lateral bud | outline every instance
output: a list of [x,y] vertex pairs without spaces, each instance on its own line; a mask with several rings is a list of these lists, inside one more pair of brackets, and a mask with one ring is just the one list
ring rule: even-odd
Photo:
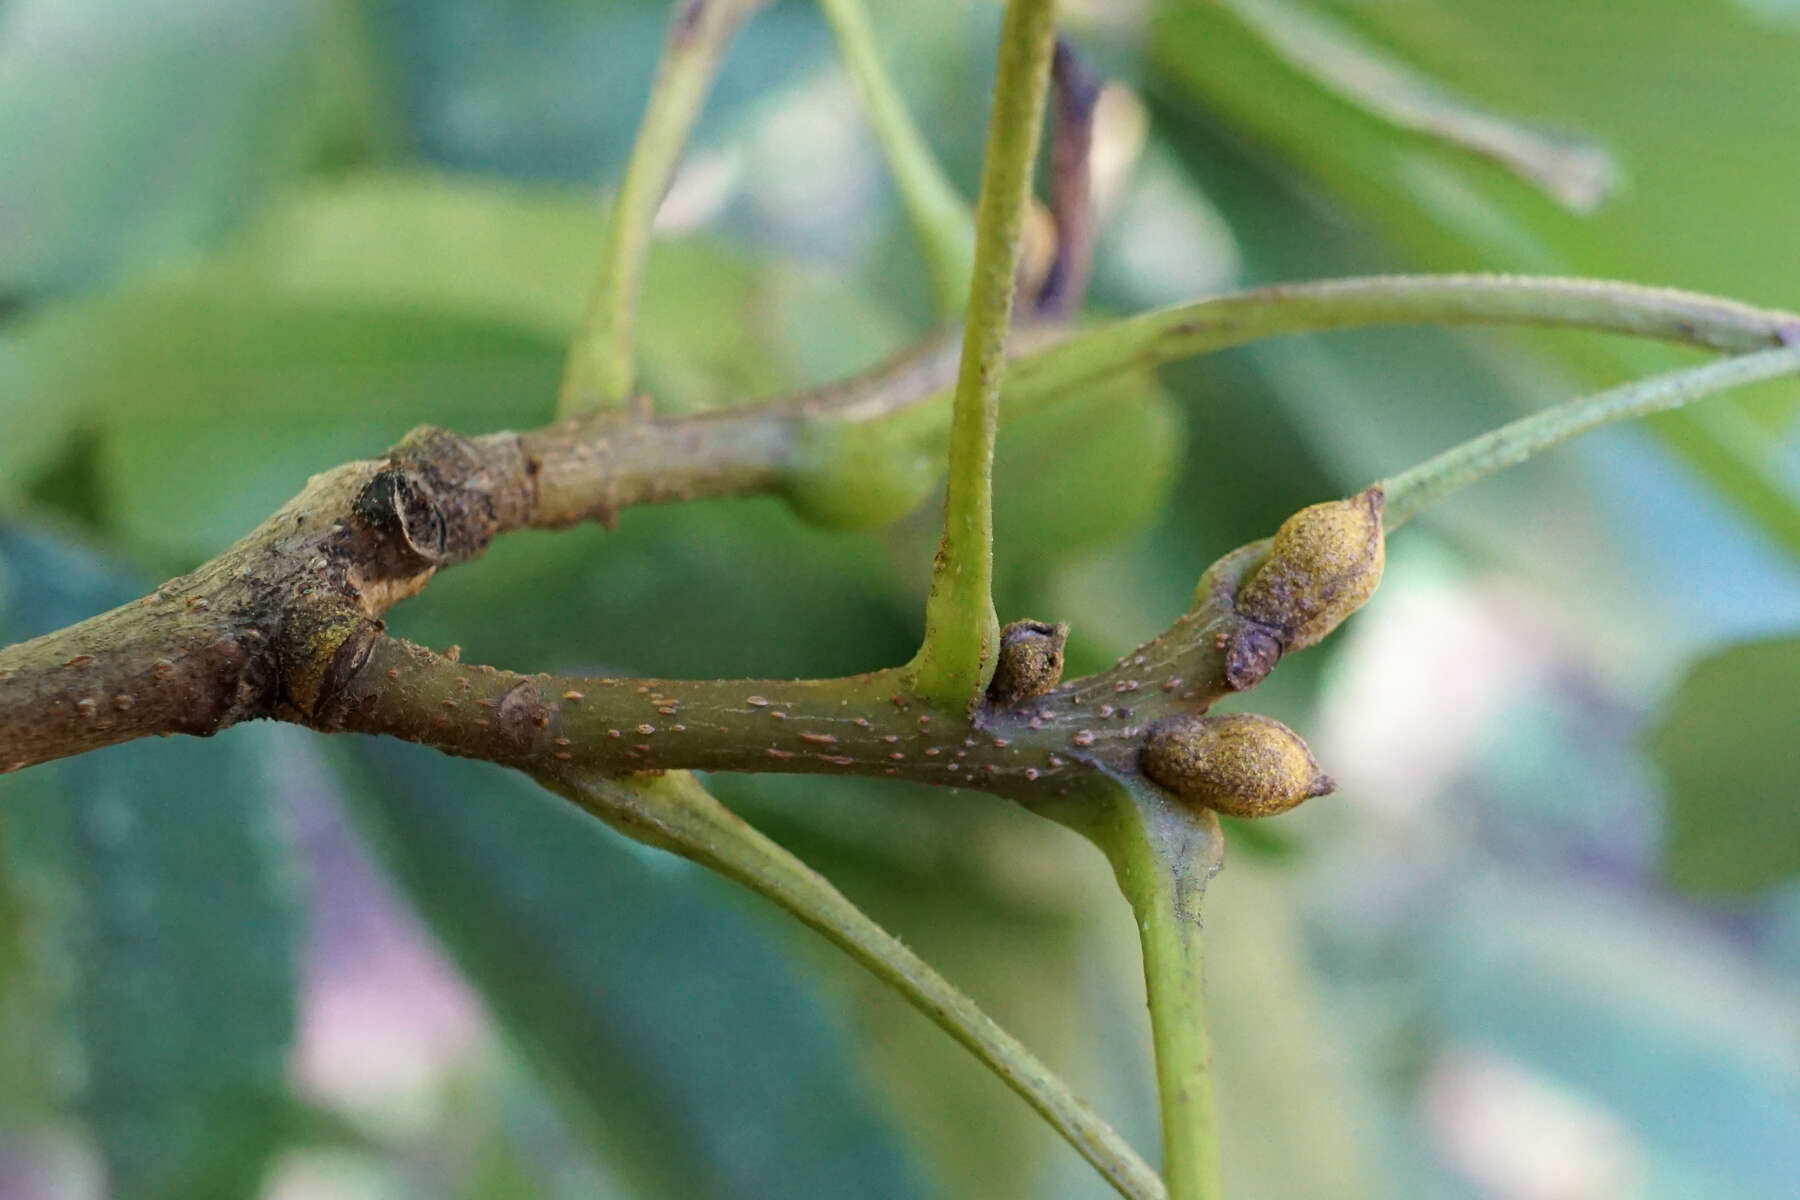
[[1382,537],[1381,514],[1387,498],[1379,483],[1353,497],[1302,508],[1284,521],[1269,544],[1269,555],[1237,591],[1232,608],[1247,621],[1233,638],[1226,654],[1226,682],[1240,691],[1259,683],[1285,653],[1317,644],[1374,595],[1386,557],[1386,538]]
[[1069,630],[1067,623],[1050,624],[1032,619],[1009,623],[1001,632],[995,671],[987,691],[990,703],[1005,707],[1049,691],[1060,681],[1064,662],[1064,650]]
[[1236,817],[1261,818],[1287,811],[1309,798],[1330,793],[1335,785],[1319,768],[1308,748],[1296,733],[1278,721],[1254,714],[1236,713],[1216,716],[1176,715],[1153,724],[1139,757],[1143,774],[1184,801]]

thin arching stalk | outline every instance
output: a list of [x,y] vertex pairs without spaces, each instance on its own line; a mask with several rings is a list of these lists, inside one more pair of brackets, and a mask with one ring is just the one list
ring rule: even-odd
[[862,0],[818,0],[833,28],[844,67],[854,84],[906,210],[930,276],[936,308],[944,315],[960,312],[967,300],[974,242],[973,223],[969,207],[951,185],[912,118],[884,64]]
[[1461,489],[1599,426],[1675,409],[1724,390],[1800,373],[1800,347],[1786,347],[1745,355],[1643,379],[1531,414],[1452,448],[1384,482],[1387,500],[1385,526],[1391,531],[1428,506]]
[[570,349],[558,401],[559,415],[566,416],[589,409],[618,407],[631,397],[635,382],[634,318],[637,298],[649,250],[655,217],[724,55],[744,21],[768,0],[682,0],[674,5],[663,54],[622,181],[608,217],[601,259],[586,315]]
[[1035,1110],[1122,1195],[1137,1200],[1160,1200],[1167,1195],[1160,1178],[1116,1131],[1068,1088],[1063,1080],[946,979],[843,896],[830,882],[723,806],[688,772],[673,772],[644,783],[612,781],[599,776],[573,775],[549,781],[549,787],[633,837],[691,859],[763,895],[839,946],[971,1052]]

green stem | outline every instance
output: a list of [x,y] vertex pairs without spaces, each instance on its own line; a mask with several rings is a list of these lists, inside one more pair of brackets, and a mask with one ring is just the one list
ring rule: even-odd
[[548,786],[633,838],[692,859],[769,899],[839,946],[965,1047],[1038,1112],[1125,1197],[1158,1200],[1166,1194],[1158,1176],[1116,1131],[1070,1090],[1067,1084],[954,986],[847,899],[823,877],[719,803],[691,774],[679,771],[641,782],[621,783],[590,774],[571,774],[546,780]]
[[572,344],[559,395],[558,412],[561,417],[594,408],[616,407],[629,399],[635,384],[633,333],[635,302],[650,247],[654,218],[727,48],[745,19],[767,0],[677,0],[652,89],[623,179],[609,215],[597,280],[583,322]]
[[1800,345],[1754,353],[1643,379],[1534,413],[1458,445],[1386,481],[1385,527],[1390,531],[1427,506],[1467,486],[1598,426],[1675,409],[1719,391],[1800,373]]
[[[1257,542],[1225,556],[1207,572],[1194,608],[1113,668],[1064,683],[1015,707],[981,706],[972,718],[964,703],[932,703],[910,693],[898,668],[827,680],[683,680],[527,675],[467,662],[380,634],[366,618],[349,619],[285,649],[288,660],[316,662],[305,714],[314,729],[388,735],[540,775],[567,770],[617,777],[656,770],[770,772],[889,778],[986,791],[1032,804],[1082,789],[1102,773],[1133,773],[1148,725],[1165,716],[1208,706],[1235,689],[1227,678],[1230,649],[1244,625],[1231,606],[1237,582],[1267,547]],[[0,664],[43,662],[72,643],[67,639],[41,647],[32,642],[0,653]],[[0,678],[0,722],[11,706],[26,712],[43,695]]]
[[1782,345],[1800,334],[1800,315],[1755,307],[1698,293],[1602,280],[1490,275],[1392,275],[1263,287],[1150,312],[1083,332],[1011,364],[1004,401],[1009,408],[1040,403],[1048,396],[1087,387],[1129,368],[1148,368],[1269,337],[1386,325],[1438,325],[1497,324],[1588,329],[1740,352]]
[[860,0],[818,0],[836,35],[843,64],[855,85],[907,211],[929,271],[937,310],[947,316],[961,311],[966,302],[973,259],[974,231],[968,206],[951,185],[911,117],[877,49],[866,9]]
[[997,77],[977,213],[975,263],[951,419],[945,531],[935,563],[926,611],[924,643],[910,670],[920,694],[947,701],[968,702],[986,685],[998,640],[998,624],[992,600],[992,460],[1023,225],[1045,105],[1054,36],[1055,0],[1009,0],[1001,29]]
[[1223,841],[1216,817],[1206,810],[1190,809],[1148,787],[1114,787],[1108,803],[1094,806],[1098,815],[1081,829],[1109,855],[1121,890],[1133,908],[1140,931],[1163,1131],[1163,1174],[1171,1200],[1217,1200],[1222,1194],[1211,1071],[1212,1053],[1206,1026],[1200,901],[1207,883],[1222,863]]
[[[890,523],[918,507],[934,485],[948,441],[958,347],[940,335],[905,356],[868,373],[771,405],[648,421],[614,414],[601,422],[565,423],[523,435],[494,434],[481,444],[520,442],[538,467],[534,478],[539,500],[532,524],[557,526],[639,503],[782,490],[807,514],[829,523],[866,527]],[[1059,329],[1025,325],[1015,332],[1001,403],[1004,422],[1020,422],[1060,398],[1131,372],[1272,336],[1405,324],[1489,324],[1586,329],[1741,353],[1800,339],[1800,316],[1700,294],[1613,282],[1530,277],[1397,275],[1355,278],[1248,290],[1140,315],[1067,335]],[[1740,500],[1770,527],[1788,530],[1787,544],[1800,546],[1800,520],[1780,473],[1769,464],[1756,472],[1735,471]],[[1730,442],[1738,461],[1756,461],[1758,448],[1728,408],[1704,416],[1716,440]]]

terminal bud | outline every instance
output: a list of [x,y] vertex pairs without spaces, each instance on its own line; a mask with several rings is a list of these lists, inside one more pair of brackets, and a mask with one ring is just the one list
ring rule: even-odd
[[1385,494],[1378,484],[1349,499],[1312,505],[1286,519],[1272,540],[1266,561],[1239,589],[1234,603],[1238,614],[1272,631],[1283,653],[1311,646],[1324,638],[1371,596],[1382,578],[1385,545],[1382,522]]

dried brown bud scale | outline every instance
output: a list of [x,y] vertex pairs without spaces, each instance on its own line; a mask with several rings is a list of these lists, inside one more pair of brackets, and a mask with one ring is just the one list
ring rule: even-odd
[[1051,690],[1060,680],[1063,668],[1064,651],[1069,629],[1066,623],[1051,624],[1032,620],[1021,620],[1009,624],[1002,629],[995,672],[987,691],[989,702],[1008,707]]

